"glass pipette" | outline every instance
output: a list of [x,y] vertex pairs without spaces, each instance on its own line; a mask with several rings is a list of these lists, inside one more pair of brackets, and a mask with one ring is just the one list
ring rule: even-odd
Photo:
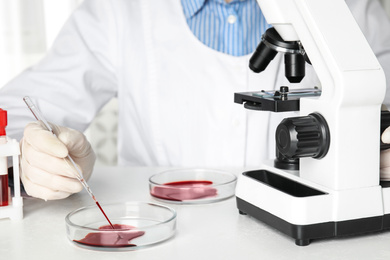
[[[91,197],[95,202],[109,223],[113,230],[115,228],[114,227],[102,208],[93,193],[83,176],[82,172],[81,171],[77,166],[73,159],[68,154],[66,158],[64,158],[65,162],[70,166],[69,162],[65,159],[67,159],[70,161],[77,173],[75,176],[80,182]],[[43,116],[39,109],[37,108],[28,96],[22,98],[34,116],[37,120],[42,122],[48,131],[49,131],[57,138],[58,138],[49,124]]]

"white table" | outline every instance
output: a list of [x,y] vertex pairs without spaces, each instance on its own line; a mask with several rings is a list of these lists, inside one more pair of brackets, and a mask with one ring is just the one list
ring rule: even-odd
[[[234,197],[224,201],[206,205],[179,205],[165,204],[177,210],[178,218],[176,235],[171,239],[157,245],[136,251],[120,252],[104,252],[85,249],[76,246],[69,242],[66,236],[65,225],[65,216],[71,211],[80,207],[94,204],[87,192],[83,191],[63,200],[46,202],[42,200],[31,198],[24,199],[24,219],[20,221],[14,221],[7,219],[0,220],[0,259],[14,260],[25,259],[50,259],[57,260],[66,259],[73,260],[82,259],[86,260],[111,259],[139,259],[148,260],[157,259],[161,260],[190,259],[202,260],[215,259],[241,259],[308,259],[312,260],[327,259],[365,259],[390,259],[390,231],[362,236],[321,240],[315,240],[309,246],[303,247],[296,246],[294,240],[250,217],[238,215]],[[98,167],[89,182],[90,186],[101,204],[124,201],[146,201],[157,202],[148,194],[148,177],[159,172],[165,168],[140,168]],[[239,174],[237,169],[234,173]]]

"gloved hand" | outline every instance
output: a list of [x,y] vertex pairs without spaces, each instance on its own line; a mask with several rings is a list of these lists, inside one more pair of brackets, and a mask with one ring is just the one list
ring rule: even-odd
[[96,158],[90,144],[81,132],[65,127],[50,124],[58,139],[50,132],[46,128],[42,122],[35,122],[27,125],[24,130],[24,135],[20,143],[21,147],[21,179],[27,193],[31,196],[47,200],[52,200],[65,198],[74,193],[81,191],[83,187],[76,177],[78,173],[70,162],[63,159],[69,154],[78,166],[86,180],[90,177]]
[[[390,181],[390,149],[386,149],[386,150],[381,151],[380,156],[380,176],[381,180],[386,181]],[[385,143],[390,143],[390,127],[389,127],[382,133],[381,138],[382,142]]]

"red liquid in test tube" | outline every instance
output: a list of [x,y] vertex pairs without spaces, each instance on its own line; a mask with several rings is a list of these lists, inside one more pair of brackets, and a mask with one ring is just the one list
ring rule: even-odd
[[[8,172],[7,157],[0,157],[0,206],[8,206],[9,204],[9,197]],[[7,126],[7,111],[4,110],[0,108],[0,145],[8,143],[7,142],[5,127]]]

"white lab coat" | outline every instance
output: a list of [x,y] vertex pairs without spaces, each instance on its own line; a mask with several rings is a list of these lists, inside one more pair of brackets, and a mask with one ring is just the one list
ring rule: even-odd
[[[33,119],[22,100],[23,96],[28,95],[33,98],[49,121],[83,131],[102,107],[113,97],[118,97],[119,109],[118,151],[120,165],[157,165],[223,167],[257,166],[265,159],[274,157],[274,129],[285,114],[279,114],[246,110],[240,105],[233,102],[234,92],[277,89],[282,85],[290,85],[285,78],[280,54],[264,73],[256,74],[248,69],[249,56],[235,57],[218,52],[203,45],[192,33],[188,27],[179,0],[85,0],[64,27],[46,58],[38,64],[25,72],[0,90],[0,107],[9,110],[9,121],[8,134],[20,138],[25,124]],[[349,5],[385,69],[390,73],[390,37],[389,22],[384,11],[376,11],[381,8],[376,0],[349,0]],[[315,74],[310,67],[301,87],[312,87],[319,84]]]

